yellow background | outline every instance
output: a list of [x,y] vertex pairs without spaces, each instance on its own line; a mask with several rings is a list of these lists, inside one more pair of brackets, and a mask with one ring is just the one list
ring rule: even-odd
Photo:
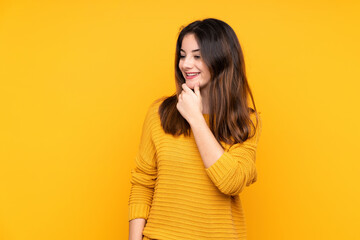
[[248,77],[258,109],[263,116],[263,130],[257,157],[258,181],[241,194],[248,227],[249,240],[282,239],[360,239],[360,213],[359,102],[360,70],[359,1],[308,1],[204,1],[88,1],[0,1],[0,240],[56,239],[128,239],[127,205],[130,188],[130,174],[140,139],[141,129],[147,108],[154,99],[174,93],[174,63],[175,43],[179,27],[198,19],[213,17],[226,21],[237,33],[244,52]]

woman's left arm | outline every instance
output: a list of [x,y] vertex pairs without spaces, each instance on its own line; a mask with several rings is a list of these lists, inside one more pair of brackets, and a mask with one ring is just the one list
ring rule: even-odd
[[[224,151],[209,128],[202,114],[202,102],[199,87],[195,86],[193,93],[185,84],[182,84],[183,90],[179,97],[177,107],[182,116],[187,120],[190,125],[203,162],[205,167],[205,171],[213,182],[221,192],[227,195],[235,196],[242,192],[245,186],[248,186],[257,180],[257,173],[255,163],[257,146],[261,131],[261,120],[260,115],[258,115],[259,119],[255,135],[244,142],[232,145],[227,151]],[[253,113],[252,117],[253,123],[256,117]]]
[[249,186],[253,183],[257,181],[257,172],[255,164],[257,147],[258,142],[261,130],[261,120],[259,115],[259,123],[257,127],[255,136],[242,143],[233,144],[227,151],[224,151],[211,132],[204,119],[199,118],[199,120],[190,123],[194,136],[197,145],[205,167],[206,172],[212,181],[223,194],[234,196],[242,192],[245,186]]
[[195,118],[189,123],[195,139],[197,146],[206,169],[213,165],[219,158],[223,155],[224,151],[220,144],[218,142],[208,126],[203,116],[199,114],[198,118]]

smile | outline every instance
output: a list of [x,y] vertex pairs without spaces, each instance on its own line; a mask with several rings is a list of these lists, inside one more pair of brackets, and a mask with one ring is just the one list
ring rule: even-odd
[[186,79],[192,79],[196,77],[196,76],[200,74],[200,72],[195,73],[197,72],[192,72],[190,73],[185,73],[186,77]]

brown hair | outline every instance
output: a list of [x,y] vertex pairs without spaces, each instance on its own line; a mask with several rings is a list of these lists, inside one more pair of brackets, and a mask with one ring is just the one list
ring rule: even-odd
[[[182,42],[185,35],[190,33],[194,34],[196,40],[200,48],[201,55],[210,72],[211,76],[209,84],[209,105],[210,110],[209,115],[209,126],[211,130],[218,142],[222,141],[229,144],[241,143],[251,137],[250,132],[251,124],[254,128],[254,136],[256,128],[250,118],[250,113],[255,113],[258,125],[258,115],[256,111],[255,103],[245,73],[245,65],[242,50],[237,37],[232,28],[226,23],[220,20],[212,18],[208,18],[201,21],[199,20],[191,23],[185,27],[182,27],[177,40],[175,58],[175,74],[176,92],[171,96],[164,99],[159,108],[159,113],[162,126],[165,132],[176,136],[183,134],[186,136],[190,136],[190,125],[182,116],[176,108],[178,97],[182,90],[181,85],[186,82],[179,68],[180,51]],[[248,107],[248,94],[251,98],[254,108]]]

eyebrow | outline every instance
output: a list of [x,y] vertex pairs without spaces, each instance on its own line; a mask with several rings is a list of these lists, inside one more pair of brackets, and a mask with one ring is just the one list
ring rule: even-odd
[[[192,50],[192,52],[200,51],[200,49],[194,49],[196,50]],[[186,52],[182,49],[179,50],[184,52]]]

